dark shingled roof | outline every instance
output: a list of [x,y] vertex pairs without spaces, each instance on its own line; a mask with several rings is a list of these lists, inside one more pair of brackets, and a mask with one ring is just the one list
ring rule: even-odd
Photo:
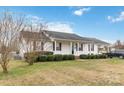
[[[57,39],[70,40],[76,40],[88,42],[92,42],[102,44],[110,44],[108,43],[103,41],[95,38],[83,37],[80,36],[76,34],[72,33],[57,32],[53,31],[49,31],[45,30],[45,34],[46,32],[49,36],[50,37]],[[24,38],[29,38],[36,39],[40,39],[40,34],[37,32],[36,32],[22,31],[21,34]]]
[[95,43],[99,43],[110,44],[106,42],[95,38],[92,38],[92,39]]
[[82,37],[83,40],[91,41],[92,42],[100,44],[110,44],[106,42],[98,39],[94,38]]
[[54,38],[61,39],[74,40],[80,40],[88,42],[92,42],[102,44],[110,44],[106,42],[95,38],[82,37],[76,34],[72,33],[56,32],[54,31],[46,31],[46,33],[50,35],[50,36]]
[[67,33],[61,32],[49,31],[45,31],[48,35],[49,33],[49,37],[50,36],[57,39],[61,39],[74,40],[82,40],[82,37],[79,36],[73,33]]

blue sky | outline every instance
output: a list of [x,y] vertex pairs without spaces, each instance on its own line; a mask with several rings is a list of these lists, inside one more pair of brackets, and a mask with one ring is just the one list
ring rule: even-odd
[[44,6],[38,7],[33,6],[29,7],[19,6],[21,7],[0,7],[0,11],[3,11],[4,9],[8,9],[11,11],[16,12],[23,13],[27,16],[29,16],[36,19],[37,20],[42,20],[48,23],[51,30],[55,30],[58,31],[60,30],[64,32],[73,32],[85,37],[94,37],[100,39],[105,40],[109,42],[113,42],[120,39],[120,40],[124,40],[124,7],[116,7],[110,6],[112,7],[106,6],[101,6],[95,7],[96,6],[78,7],[58,6]]

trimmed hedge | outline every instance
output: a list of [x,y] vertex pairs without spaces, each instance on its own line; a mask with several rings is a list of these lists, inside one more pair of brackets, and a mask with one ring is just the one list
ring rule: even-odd
[[25,60],[28,56],[32,55],[36,56],[45,55],[53,55],[53,52],[47,51],[34,51],[36,52],[32,52],[24,53],[24,56]]
[[[63,61],[63,60],[74,60],[75,59],[75,56],[74,55],[61,55],[61,54],[50,55],[53,54],[52,52],[44,52],[44,53],[41,53],[41,52],[30,52],[30,53],[26,53],[24,55],[26,62],[28,62],[28,60],[33,61],[33,62],[45,62],[45,61]],[[43,55],[45,53],[45,55]],[[42,51],[43,52],[43,51]]]
[[88,55],[81,54],[80,57],[80,59],[88,59]]
[[[31,63],[33,64],[34,62],[39,62],[39,61],[48,61],[46,60],[48,58],[44,56],[44,55],[52,55],[54,53],[49,51],[35,51],[35,52],[28,52],[28,53],[24,53],[24,57],[26,62]],[[43,56],[42,55],[43,55]]]
[[68,60],[74,60],[75,58],[75,56],[73,55],[68,55]]
[[86,55],[82,54],[81,56],[80,54],[80,59],[103,59],[108,57],[104,54],[100,54],[96,55],[93,54],[89,55],[91,54]]
[[68,58],[69,60],[68,55],[63,55],[63,60],[68,60]]
[[75,58],[75,56],[73,55],[63,55],[63,60],[74,60]]
[[63,59],[63,55],[59,54],[54,55],[54,58],[55,56],[54,61],[62,61]]
[[47,61],[54,61],[55,57],[54,55],[48,55],[47,57]]
[[38,61],[37,59],[38,63],[39,61],[43,62],[47,61],[47,55],[41,55],[37,57]]
[[[62,55],[60,54],[50,55],[54,53],[50,52],[43,51],[45,52],[41,51],[44,53],[39,52],[35,52],[25,53],[24,58],[25,56],[26,62],[38,62],[53,61],[57,61],[70,60],[74,60],[75,58],[75,56],[73,55]],[[93,55],[95,54],[90,54],[86,55],[82,54],[81,56],[80,54],[80,59],[102,59],[107,58],[107,55],[103,54]],[[43,55],[44,54],[46,55]]]

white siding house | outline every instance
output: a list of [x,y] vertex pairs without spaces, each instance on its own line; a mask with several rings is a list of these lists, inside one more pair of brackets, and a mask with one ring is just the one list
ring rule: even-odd
[[[105,42],[94,38],[90,38],[82,37],[78,35],[70,33],[57,32],[51,31],[44,31],[45,34],[43,35],[46,35],[49,40],[45,43],[43,47],[43,51],[51,51],[55,54],[74,54],[75,56],[79,56],[81,54],[97,54],[101,53],[101,50],[99,50],[105,47],[108,48],[109,46],[109,44]],[[41,46],[42,42],[41,43],[38,37],[39,33],[37,32],[33,32],[23,31],[22,36],[24,41],[22,42],[25,42],[25,40],[29,35],[30,34],[30,38],[34,38],[31,34],[32,32],[33,35],[36,34],[35,37],[37,37],[36,45],[34,45],[38,48],[34,49],[37,51],[41,51],[42,50],[40,44]],[[24,51],[24,47],[25,46],[21,47],[20,51],[21,55],[24,55],[22,54],[27,51],[25,51]],[[108,52],[107,48],[105,51]],[[33,47],[33,43],[32,46],[32,50],[34,46]],[[26,46],[27,46],[26,42],[25,45]],[[26,33],[27,35],[24,34]],[[23,51],[23,53],[21,52]]]

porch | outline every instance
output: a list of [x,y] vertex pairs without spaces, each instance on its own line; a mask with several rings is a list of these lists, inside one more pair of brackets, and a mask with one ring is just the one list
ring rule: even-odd
[[53,42],[53,50],[54,54],[72,54],[76,56],[79,56],[81,54],[97,54],[98,53],[98,49],[97,45],[93,44],[94,43],[90,43],[75,41],[67,41],[57,40]]

